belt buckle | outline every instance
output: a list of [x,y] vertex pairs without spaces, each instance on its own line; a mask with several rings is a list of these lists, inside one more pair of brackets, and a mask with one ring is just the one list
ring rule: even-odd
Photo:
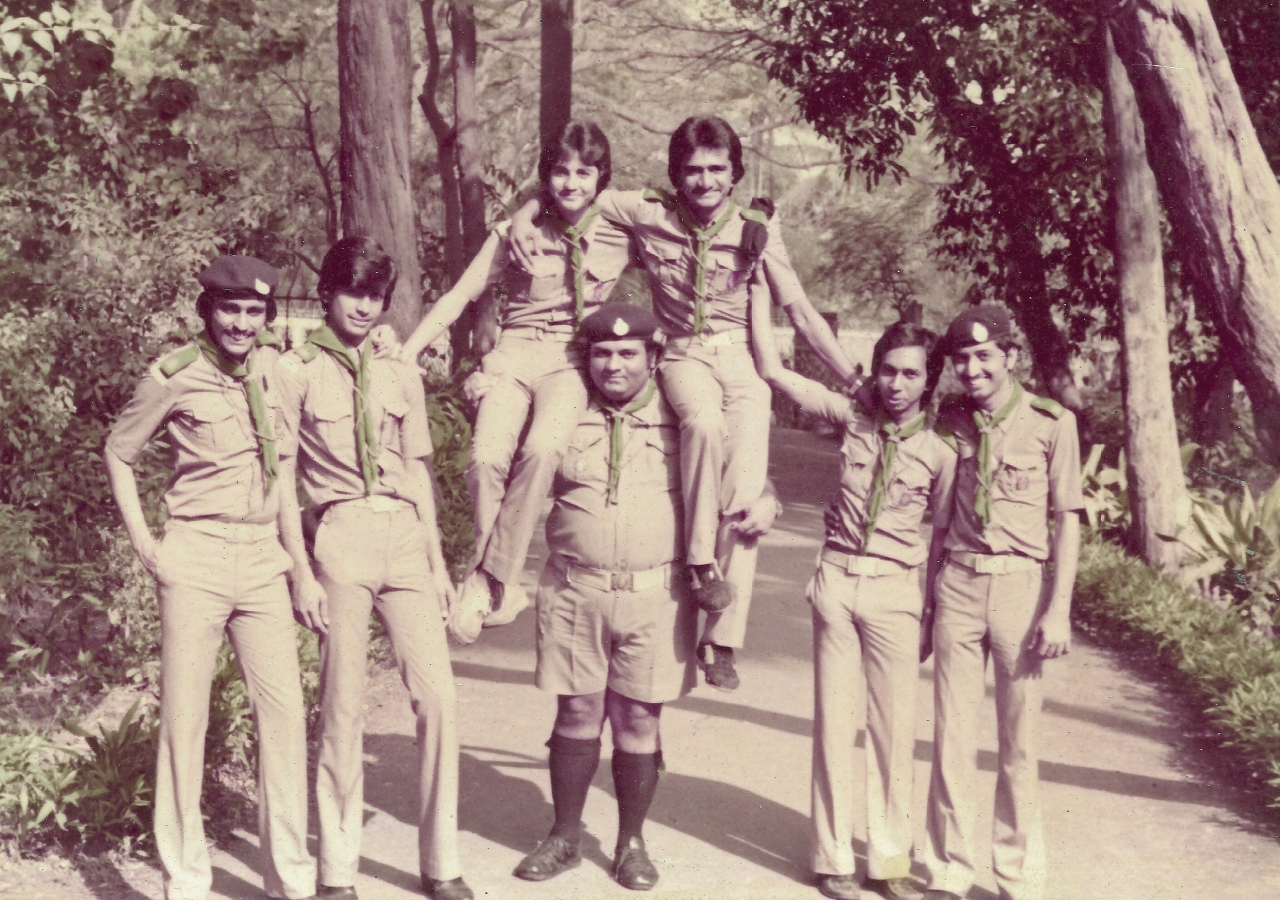
[[610,589],[614,591],[634,591],[634,573],[630,572],[612,572],[610,575]]

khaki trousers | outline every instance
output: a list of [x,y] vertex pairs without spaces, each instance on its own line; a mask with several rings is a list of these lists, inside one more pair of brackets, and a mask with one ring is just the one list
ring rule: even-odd
[[724,610],[707,616],[702,641],[733,647],[743,646],[756,565],[756,542],[745,543],[728,530],[728,518],[747,509],[762,494],[767,477],[771,391],[756,371],[749,346],[746,342],[708,346],[693,337],[669,343],[660,368],[665,395],[681,422],[680,462],[688,565],[718,563],[727,581],[734,586],[736,601]]
[[929,887],[964,895],[974,883],[974,832],[977,741],[976,724],[985,689],[985,664],[988,654],[993,659],[998,730],[998,758],[993,825],[993,869],[1002,899],[1040,900],[1044,893],[1046,872],[1038,778],[1039,725],[1043,694],[1043,662],[1030,646],[1034,626],[1046,600],[1041,568],[1004,574],[981,574],[950,560],[940,573],[936,587],[937,609],[934,627],[935,671],[935,721],[934,752],[927,818]]
[[315,866],[307,850],[306,732],[292,608],[284,573],[292,567],[273,526],[241,526],[243,533],[226,538],[198,532],[171,519],[159,549],[159,606],[162,631],[159,746],[156,780],[154,827],[166,898],[170,900],[204,900],[210,891],[212,874],[200,807],[211,685],[224,632],[229,636],[243,676],[258,736],[258,826],[265,891],[270,897],[303,898],[315,892]]
[[320,828],[320,883],[337,888],[354,884],[358,866],[363,818],[363,715],[370,611],[376,609],[387,629],[417,720],[416,738],[419,750],[418,809],[420,871],[435,879],[451,879],[461,875],[457,846],[458,748],[455,726],[455,692],[440,606],[430,576],[425,531],[412,505],[405,503],[391,511],[375,511],[356,501],[336,504],[326,512],[316,538],[315,557],[321,583],[327,593],[330,625],[320,644],[320,747],[316,789]]
[[[465,476],[474,510],[477,563],[503,584],[518,581],[554,475],[588,399],[578,351],[565,342],[526,339],[504,334],[496,348],[484,358],[484,371],[499,378],[480,404]],[[525,440],[519,441],[532,405],[533,414]]]
[[865,790],[870,878],[902,878],[909,874],[913,832],[911,819],[916,685],[918,680],[920,619],[923,605],[917,569],[904,570],[901,574],[870,576],[849,574],[839,566],[823,560],[809,587],[809,599],[813,609],[815,684],[815,703],[812,782],[813,868],[817,874],[854,875],[853,812],[856,779],[854,761],[861,684],[865,678],[866,745]]

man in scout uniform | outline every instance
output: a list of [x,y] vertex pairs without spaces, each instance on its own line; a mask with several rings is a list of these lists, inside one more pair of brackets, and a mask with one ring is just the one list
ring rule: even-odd
[[[743,646],[757,556],[755,540],[743,536],[737,526],[765,487],[771,392],[758,375],[751,354],[748,329],[750,285],[768,290],[827,366],[848,382],[855,371],[826,323],[809,302],[790,263],[771,202],[742,206],[730,194],[745,172],[740,140],[728,122],[716,117],[690,117],[671,135],[667,170],[676,194],[655,190],[600,193],[601,215],[633,236],[649,278],[655,316],[668,338],[661,368],[662,387],[681,422],[681,482],[686,515],[685,538],[698,604],[708,611],[699,649],[709,684],[729,691],[739,686],[733,650]],[[518,251],[533,244],[513,226]]]
[[[812,800],[813,864],[821,893],[836,900],[856,900],[860,895],[853,850],[854,767],[858,682],[866,676],[866,790],[868,878],[865,887],[893,900],[920,896],[909,874],[913,838],[911,817],[915,734],[915,694],[918,677],[922,610],[933,603],[921,595],[919,568],[928,559],[926,586],[931,584],[950,515],[956,453],[928,427],[924,410],[941,373],[941,358],[931,358],[937,335],[919,326],[898,321],[874,345],[870,379],[851,399],[782,367],[767,320],[756,320],[753,336],[763,377],[806,411],[843,428],[841,481],[826,513],[827,538],[806,596],[813,607],[815,682]],[[934,510],[932,542],[927,553],[922,520],[927,509]]]
[[[152,366],[110,433],[104,456],[111,485],[134,550],[157,582],[162,638],[159,745],[153,826],[168,900],[203,900],[211,890],[212,874],[200,807],[204,746],[211,686],[224,630],[230,638],[243,675],[259,739],[258,801],[264,884],[270,897],[301,898],[315,894],[315,868],[306,848],[307,826],[305,722],[294,625],[286,574],[291,565],[278,536],[279,499],[287,486],[278,476],[295,449],[285,424],[275,378],[276,338],[264,328],[275,316],[276,270],[260,260],[240,255],[219,258],[201,273],[197,310],[206,327],[193,343],[171,353]],[[144,517],[132,466],[152,436],[163,426],[174,451],[174,470],[164,495],[168,514],[163,541],[157,546]]]
[[[937,425],[939,434],[954,442],[959,454],[953,515],[946,540],[947,559],[934,589],[935,713],[934,757],[928,810],[926,864],[930,874],[927,900],[957,900],[974,884],[974,783],[976,779],[976,725],[983,696],[985,659],[993,658],[999,741],[993,832],[993,868],[1002,899],[1039,900],[1044,896],[1046,873],[1038,781],[1038,733],[1046,662],[1068,653],[1070,642],[1070,607],[1079,551],[1079,512],[1083,506],[1075,415],[1053,400],[1032,395],[1013,376],[1019,353],[1006,312],[997,306],[977,306],[962,313],[951,323],[939,350],[950,359],[966,395],[942,406]],[[1052,573],[1046,576],[1044,563],[1053,560]]]
[[655,318],[641,308],[610,302],[582,322],[581,333],[587,345],[592,401],[573,435],[553,485],[554,504],[547,521],[548,560],[537,593],[538,643],[537,686],[558,695],[558,711],[550,742],[550,772],[555,818],[551,833],[515,870],[515,876],[536,882],[548,879],[580,864],[579,842],[582,810],[600,755],[604,720],[610,721],[614,746],[612,767],[619,810],[619,828],[612,875],[625,888],[648,891],[659,877],[647,854],[641,831],[659,775],[659,718],[663,704],[684,695],[694,686],[697,615],[682,557],[682,521],[678,477],[678,421],[651,377],[659,355]]
[[455,726],[455,697],[443,620],[452,592],[439,541],[433,492],[426,464],[431,448],[422,383],[412,365],[371,358],[370,328],[389,302],[396,280],[395,264],[376,243],[364,237],[346,237],[324,256],[317,290],[325,306],[327,323],[281,360],[278,370],[287,413],[298,425],[303,483],[321,518],[313,549],[318,585],[302,545],[296,501],[285,500],[286,544],[294,560],[294,578],[304,622],[323,634],[320,655],[320,746],[316,788],[320,827],[320,896],[354,898],[363,820],[362,716],[370,610],[376,608],[386,627],[417,717],[419,849],[423,887],[430,898],[469,900],[473,895],[461,878],[457,847],[458,748]]

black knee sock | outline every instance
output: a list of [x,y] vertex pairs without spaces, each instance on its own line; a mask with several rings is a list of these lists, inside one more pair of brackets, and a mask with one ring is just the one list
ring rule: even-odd
[[588,791],[599,763],[601,748],[601,739],[584,740],[568,738],[554,733],[548,743],[550,749],[549,768],[555,819],[551,835],[562,837],[574,844],[580,839],[581,819]]
[[612,760],[612,769],[619,810],[618,846],[622,845],[632,837],[639,837],[657,786],[659,766],[659,753],[635,754],[615,749]]

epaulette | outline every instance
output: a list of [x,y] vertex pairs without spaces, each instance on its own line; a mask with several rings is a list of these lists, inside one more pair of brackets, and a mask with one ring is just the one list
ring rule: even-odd
[[739,208],[739,213],[745,220],[767,227],[771,217],[762,210],[754,208]]
[[163,358],[158,365],[159,370],[167,377],[172,377],[196,361],[199,357],[201,352],[198,346],[194,344],[190,344],[175,351]]
[[957,438],[948,426],[935,421],[933,430],[937,437],[943,441],[952,451],[958,453],[959,449]]
[[322,348],[315,344],[309,342],[305,342],[294,348],[293,351],[303,363],[311,363],[320,353]]
[[1042,397],[1037,397],[1030,401],[1030,406],[1056,419],[1060,419],[1067,411],[1065,407],[1057,401],[1050,398]]
[[255,341],[256,346],[265,346],[278,347],[283,346],[283,341],[269,329],[263,328],[259,333]]
[[659,188],[648,188],[643,191],[642,196],[645,201],[661,203],[667,210],[674,209],[677,201],[676,197],[664,190]]

